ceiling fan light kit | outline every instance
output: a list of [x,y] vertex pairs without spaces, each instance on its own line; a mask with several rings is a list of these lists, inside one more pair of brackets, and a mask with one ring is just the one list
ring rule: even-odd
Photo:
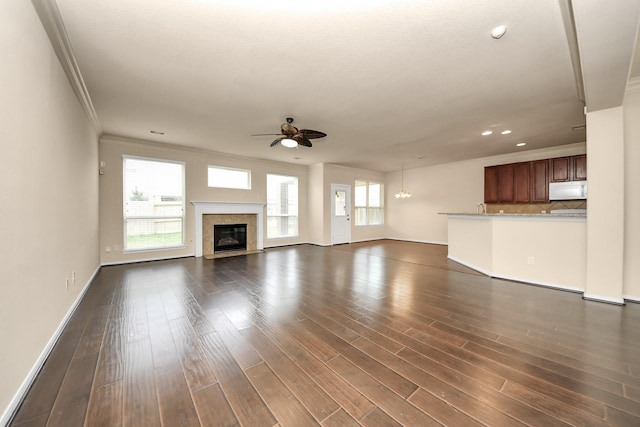
[[280,136],[270,144],[270,148],[279,145],[289,148],[295,148],[299,146],[302,146],[311,148],[312,146],[310,139],[316,139],[325,137],[327,133],[308,129],[299,129],[292,125],[294,119],[290,117],[286,118],[286,122],[281,125],[281,134],[254,134],[251,136]]
[[293,139],[285,138],[284,138],[280,140],[280,143],[285,147],[290,148],[294,148],[298,146],[298,142]]

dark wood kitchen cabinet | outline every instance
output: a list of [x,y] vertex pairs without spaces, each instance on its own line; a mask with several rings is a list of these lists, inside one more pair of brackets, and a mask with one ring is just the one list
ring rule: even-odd
[[549,182],[563,182],[570,181],[571,173],[571,157],[563,157],[559,158],[554,158],[549,160]]
[[549,182],[557,182],[578,181],[587,179],[587,168],[586,155],[578,155],[576,156],[562,157],[549,159]]
[[513,203],[514,199],[514,164],[507,164],[498,166],[498,203]]
[[484,178],[484,203],[498,203],[498,166],[493,166],[491,167],[485,167]]
[[485,167],[485,192],[484,203],[513,203],[514,199],[514,165],[511,164],[497,166]]
[[513,193],[513,202],[518,203],[529,203],[531,199],[530,195],[531,189],[531,167],[530,162],[521,162],[513,165],[513,184],[514,188]]
[[531,168],[530,167],[531,183],[531,202],[548,202],[549,196],[548,176],[549,162],[546,158],[545,160],[534,161],[530,162]]
[[587,168],[586,155],[564,157],[508,164],[485,167],[485,203],[544,203],[549,202],[549,182],[562,182],[587,179]]
[[573,180],[579,181],[582,180],[587,180],[587,162],[586,155],[579,155],[577,156],[573,156],[573,163],[572,168],[573,176]]

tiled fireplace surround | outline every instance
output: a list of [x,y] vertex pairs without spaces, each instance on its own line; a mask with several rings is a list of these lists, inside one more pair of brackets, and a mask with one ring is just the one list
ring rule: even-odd
[[213,226],[216,224],[232,224],[247,223],[247,251],[256,250],[261,250],[264,248],[263,237],[263,216],[265,203],[221,202],[195,202],[191,202],[195,208],[195,256],[198,257],[205,255],[213,254]]

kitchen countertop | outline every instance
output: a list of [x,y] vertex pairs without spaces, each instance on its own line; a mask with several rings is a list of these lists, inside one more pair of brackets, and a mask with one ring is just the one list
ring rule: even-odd
[[569,217],[586,218],[586,213],[553,213],[555,214],[548,213],[542,214],[544,213],[481,213],[459,212],[446,212],[444,213],[438,213],[444,215],[468,216],[481,217],[538,217],[542,218],[555,217]]

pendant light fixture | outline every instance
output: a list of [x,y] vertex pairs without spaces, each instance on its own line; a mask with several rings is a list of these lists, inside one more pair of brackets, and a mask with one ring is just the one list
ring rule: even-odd
[[410,198],[411,194],[405,191],[404,188],[403,178],[404,176],[404,164],[402,164],[401,167],[401,189],[395,194],[395,198],[399,199]]

